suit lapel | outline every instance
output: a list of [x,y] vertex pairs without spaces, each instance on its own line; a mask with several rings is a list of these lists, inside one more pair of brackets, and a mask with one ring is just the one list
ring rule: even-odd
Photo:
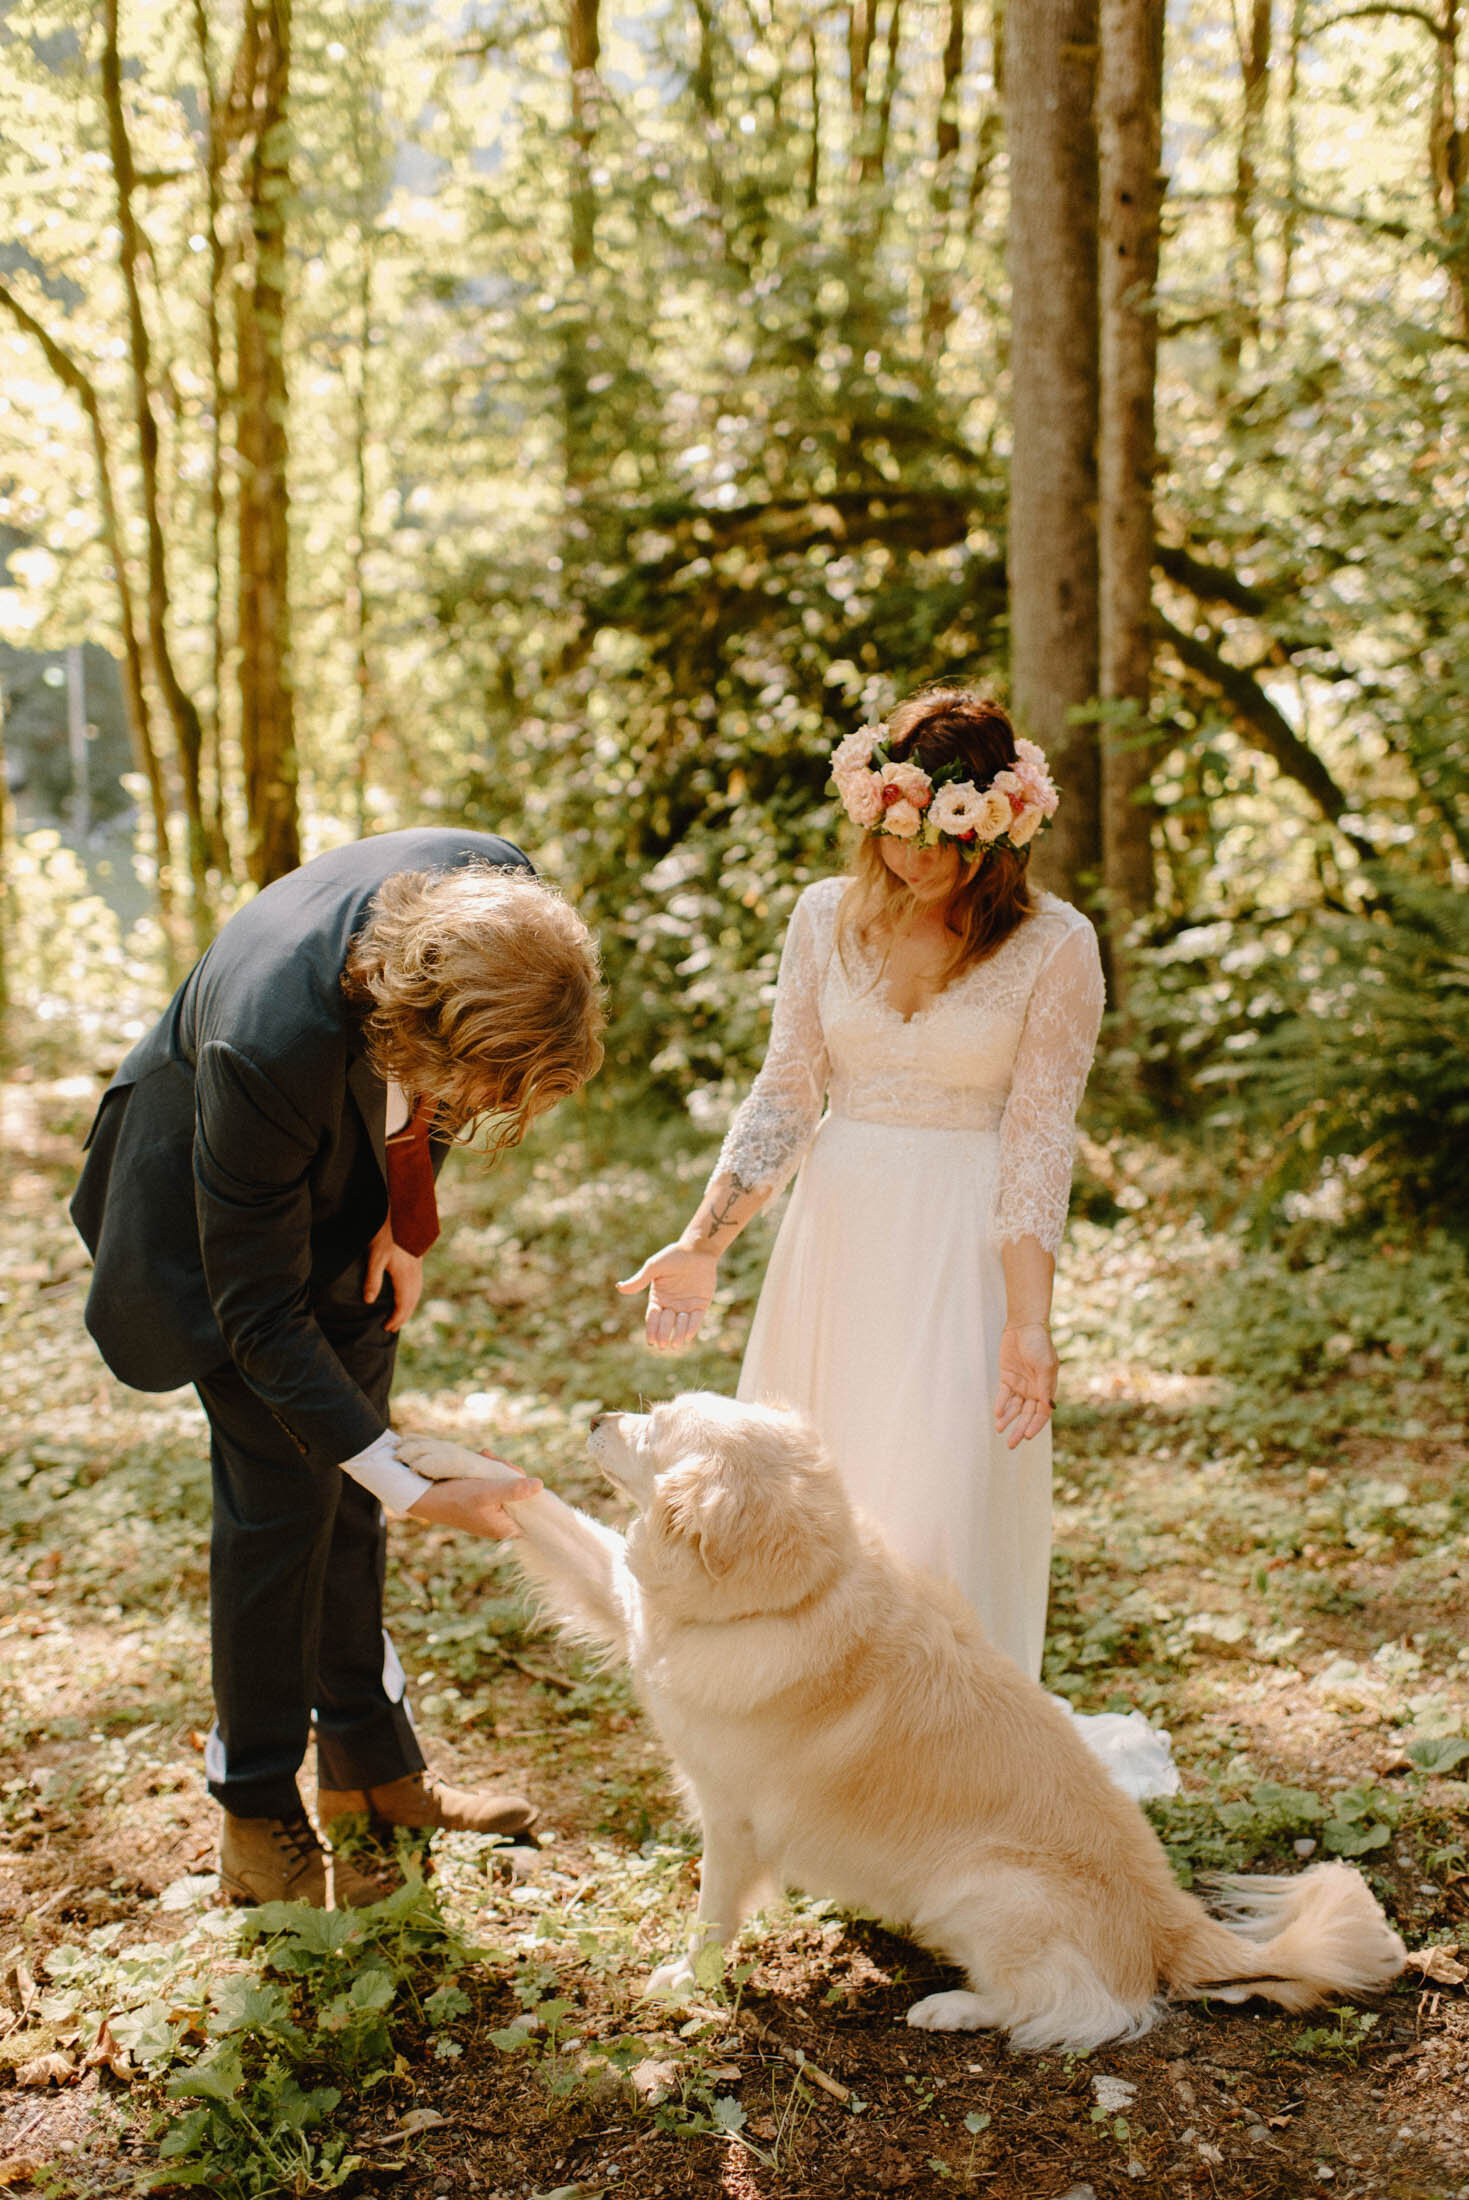
[[376,1162],[385,1184],[387,1180],[385,1140],[386,1087],[365,1057],[360,1055],[353,1058],[347,1074],[348,1086],[367,1130]]

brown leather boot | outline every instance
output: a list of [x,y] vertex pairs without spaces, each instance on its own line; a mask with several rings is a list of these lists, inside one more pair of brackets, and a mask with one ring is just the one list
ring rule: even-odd
[[403,1874],[391,1856],[360,1844],[332,1847],[330,1859],[333,1907],[337,1909],[367,1907],[384,1900],[403,1885]]
[[368,1789],[337,1790],[323,1786],[318,1791],[318,1816],[329,1833],[334,1821],[351,1816],[366,1816],[374,1835],[395,1827],[430,1830],[438,1828],[496,1835],[519,1841],[527,1837],[540,1812],[519,1795],[475,1792],[455,1788],[422,1771]]
[[256,1905],[273,1901],[301,1901],[324,1909],[327,1900],[325,1858],[315,1831],[305,1813],[289,1819],[243,1818],[225,1811],[219,1848],[219,1878],[221,1899],[234,1904]]

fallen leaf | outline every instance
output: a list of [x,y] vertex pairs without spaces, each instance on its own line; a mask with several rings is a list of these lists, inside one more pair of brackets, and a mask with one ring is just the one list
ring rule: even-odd
[[677,2084],[677,2067],[672,2061],[647,2058],[635,2065],[630,2073],[630,2083],[640,2099],[650,2106],[655,2106],[670,2097]]
[[37,1989],[34,1978],[24,1960],[18,1958],[6,1974],[5,1983],[6,1989],[22,2016],[26,2015],[35,1998]]
[[0,2187],[33,2182],[40,2176],[44,2166],[40,2158],[21,2156],[12,2156],[0,2159]]
[[1409,1962],[1424,1978],[1440,1985],[1462,1985],[1469,1979],[1469,1964],[1459,1959],[1459,1949],[1457,1943],[1444,1942],[1414,1951],[1409,1955]]
[[69,2084],[77,2073],[76,2067],[67,2055],[55,2051],[35,2056],[17,2068],[14,2081],[21,2087],[39,2088],[53,2084]]
[[85,2057],[83,2068],[106,2067],[114,2077],[121,2081],[128,2081],[133,2073],[133,2066],[127,2050],[120,2046],[111,2033],[109,2020],[104,2019],[100,2025],[96,2039]]

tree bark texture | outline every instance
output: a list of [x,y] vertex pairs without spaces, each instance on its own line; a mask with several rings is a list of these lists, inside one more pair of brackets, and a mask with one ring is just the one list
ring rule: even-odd
[[570,77],[570,125],[569,236],[572,279],[559,367],[562,403],[566,487],[579,498],[596,473],[590,434],[592,404],[588,358],[592,313],[590,285],[596,262],[596,193],[592,173],[600,94],[597,70],[600,57],[599,0],[566,0],[565,31]]
[[209,274],[205,314],[210,399],[208,536],[210,585],[210,707],[204,729],[210,794],[209,827],[211,862],[226,879],[231,870],[226,819],[223,725],[226,646],[223,591],[223,549],[225,516],[224,449],[226,404],[221,307],[229,258],[222,227],[222,180],[225,144],[213,58],[207,0],[193,0],[193,28],[204,101],[202,158],[204,167]]
[[1103,724],[1101,743],[1103,877],[1110,915],[1117,929],[1152,907],[1154,888],[1150,814],[1144,800],[1152,762],[1148,732],[1152,663],[1153,478],[1155,470],[1156,288],[1159,253],[1162,67],[1165,0],[1100,0],[1101,51],[1098,108],[1100,183],[1100,403],[1098,448],[1099,668],[1102,699],[1133,706],[1132,719]]
[[932,353],[942,344],[953,317],[953,280],[948,260],[950,220],[954,181],[960,147],[959,100],[965,61],[965,0],[949,0],[947,32],[942,59],[942,82],[935,128],[934,180],[931,191],[932,227],[931,263],[926,284],[924,317],[926,348]]
[[199,711],[177,675],[167,634],[170,602],[158,480],[159,436],[151,398],[151,347],[138,276],[138,264],[143,248],[134,207],[135,172],[123,104],[118,0],[104,0],[103,21],[102,89],[117,204],[118,258],[127,304],[129,364],[131,369],[147,547],[147,622],[151,667],[174,733],[184,794],[194,930],[199,944],[204,945],[212,928],[208,881],[208,838],[204,824],[201,789],[202,724]]
[[1430,131],[1430,165],[1441,230],[1443,255],[1450,281],[1460,334],[1469,339],[1469,121],[1460,118],[1458,97],[1460,33],[1463,19],[1459,0],[1444,0],[1438,37]]
[[1097,294],[1097,176],[1094,104],[1098,25],[1096,0],[1026,0],[1006,17],[1006,122],[1010,156],[1010,265],[1012,312],[1012,448],[1008,544],[1012,696],[1018,727],[1045,748],[1064,799],[1039,851],[1038,874],[1064,896],[1087,893],[1100,871],[1099,750],[1095,725],[1071,723],[1070,714],[1094,702],[1098,686],[1098,617],[1096,440],[1098,407]]
[[1258,341],[1260,330],[1260,275],[1255,216],[1260,164],[1269,100],[1273,19],[1272,0],[1247,0],[1246,32],[1241,54],[1243,104],[1237,146],[1232,212],[1234,253],[1233,310],[1225,343],[1233,369],[1238,366],[1244,339]]
[[238,618],[241,745],[249,836],[248,864],[252,881],[263,887],[300,863],[289,575],[288,401],[284,351],[289,161],[290,0],[248,0],[233,96],[243,103],[246,278],[237,288]]

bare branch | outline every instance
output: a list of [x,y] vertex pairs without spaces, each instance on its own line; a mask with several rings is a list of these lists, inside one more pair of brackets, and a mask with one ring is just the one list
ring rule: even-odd
[[1373,860],[1376,853],[1370,841],[1340,823],[1352,805],[1319,756],[1299,735],[1259,684],[1253,671],[1230,664],[1213,645],[1159,617],[1157,631],[1185,668],[1199,678],[1228,704],[1237,726],[1276,763],[1280,771],[1300,785],[1364,860]]

